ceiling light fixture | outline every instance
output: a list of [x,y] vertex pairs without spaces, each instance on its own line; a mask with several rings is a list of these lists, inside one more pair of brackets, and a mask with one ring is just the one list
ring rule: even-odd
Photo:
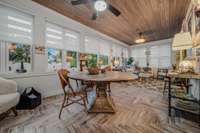
[[105,0],[97,0],[94,4],[95,11],[96,10],[100,12],[101,12],[105,10],[106,10],[107,6],[107,2],[106,4]]
[[142,33],[139,33],[139,37],[136,41],[135,39],[135,43],[144,43],[146,40],[143,38]]

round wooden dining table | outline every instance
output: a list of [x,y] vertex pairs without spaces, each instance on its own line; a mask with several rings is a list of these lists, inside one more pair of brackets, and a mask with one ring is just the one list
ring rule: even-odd
[[94,101],[90,107],[88,111],[88,112],[95,113],[115,113],[116,111],[115,105],[111,96],[108,91],[111,82],[119,82],[132,81],[138,78],[137,75],[126,72],[118,72],[114,71],[116,72],[111,72],[101,73],[97,75],[90,75],[86,72],[75,72],[69,73],[68,77],[71,79],[83,81],[87,82],[91,82],[95,83],[96,87],[96,97]]

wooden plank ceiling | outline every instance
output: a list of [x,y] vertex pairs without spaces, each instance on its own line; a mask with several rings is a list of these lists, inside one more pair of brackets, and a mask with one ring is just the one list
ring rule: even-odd
[[138,33],[141,32],[151,31],[150,34],[144,34],[145,39],[148,41],[152,41],[164,39],[173,37],[174,34],[180,31],[182,22],[186,14],[186,12],[190,2],[190,0],[107,0],[107,2],[111,4],[119,10],[121,11],[121,15],[118,17],[114,16],[111,12],[107,11],[103,12],[95,21],[91,21],[91,17],[94,10],[90,4],[84,5],[72,6],[69,0],[32,0],[38,3],[56,11],[81,23],[88,26],[116,39],[126,43],[129,45],[134,45],[135,41],[138,37]]

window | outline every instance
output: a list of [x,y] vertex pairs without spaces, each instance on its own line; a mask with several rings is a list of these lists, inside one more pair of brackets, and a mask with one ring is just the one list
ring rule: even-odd
[[100,55],[99,58],[99,64],[104,66],[107,65],[108,65],[108,56]]
[[12,42],[16,42],[24,44],[33,44],[33,17],[29,15],[23,13],[13,9],[0,5],[0,19],[1,17],[0,26],[0,40],[3,40]]
[[8,59],[8,68],[7,68],[9,72],[17,72],[21,73],[30,72],[31,70],[31,47],[30,45],[26,45],[18,43],[10,43],[7,45],[8,49],[9,56]]
[[145,55],[146,48],[144,47],[135,47],[137,48],[133,48],[132,52],[132,56],[134,60],[134,62],[137,66],[142,67],[146,67],[147,63],[146,62],[146,53]]
[[66,67],[69,68],[76,68],[77,66],[77,52],[73,51],[65,51],[65,61],[67,65]]
[[86,36],[85,39],[85,44],[84,42],[85,48],[85,53],[98,54],[99,54],[99,49],[100,43],[98,39],[96,38],[94,38]]
[[32,58],[31,50],[33,42],[33,16],[26,14],[14,9],[1,5],[0,6],[0,19],[1,17],[0,26],[0,43],[2,50],[7,52],[2,52],[7,55],[6,56],[5,60],[0,64],[4,64],[6,63],[5,67],[0,66],[2,67],[1,71],[4,72],[19,72],[21,73],[30,72],[32,68]]
[[100,50],[99,54],[101,55],[110,56],[111,55],[110,50],[111,52],[111,47],[109,43],[109,42],[102,40],[100,42],[100,48],[99,52]]
[[47,47],[59,49],[63,49],[63,31],[62,27],[59,27],[59,26],[48,23],[46,23],[46,45]]
[[112,48],[113,52],[113,57],[122,57],[122,48],[119,46],[114,44]]
[[79,33],[69,30],[65,29],[64,32],[64,41],[63,48],[70,51],[80,51],[80,48],[79,50],[80,46],[80,37]]
[[149,62],[151,67],[162,68],[167,68],[171,66],[171,49],[170,45],[169,45],[163,44],[165,45],[154,46],[150,47],[150,60]]
[[[80,37],[79,33],[69,30],[57,25],[46,22],[46,45],[48,48],[48,70],[50,71],[54,71],[62,67],[62,65],[71,68],[77,67],[77,51],[79,51],[80,46]],[[62,61],[62,49],[63,51],[63,57],[64,59]]]
[[48,48],[48,70],[51,71],[56,71],[56,70],[61,68],[62,66],[62,60],[61,56],[62,58],[62,54],[61,50],[53,48]]
[[[164,44],[160,45],[156,45],[148,47],[149,48],[143,47],[137,47],[133,48],[132,53],[132,57],[133,57],[136,64],[141,67],[146,67],[147,65],[147,60],[148,60],[150,67],[161,68],[167,68],[171,66],[171,49],[170,44]],[[147,54],[147,51],[149,51],[149,55],[145,55]],[[147,58],[148,57],[150,58]]]

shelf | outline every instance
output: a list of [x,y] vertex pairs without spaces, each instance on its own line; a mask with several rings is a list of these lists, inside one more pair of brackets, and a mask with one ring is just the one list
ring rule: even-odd
[[199,115],[200,111],[200,107],[199,104],[188,101],[179,100],[173,99],[175,100],[172,100],[171,108],[173,108],[177,110],[191,113],[197,115]]
[[175,94],[171,94],[171,98],[174,98],[179,99],[185,101],[193,102],[198,104],[200,101],[193,98],[184,94],[185,93],[173,93]]

